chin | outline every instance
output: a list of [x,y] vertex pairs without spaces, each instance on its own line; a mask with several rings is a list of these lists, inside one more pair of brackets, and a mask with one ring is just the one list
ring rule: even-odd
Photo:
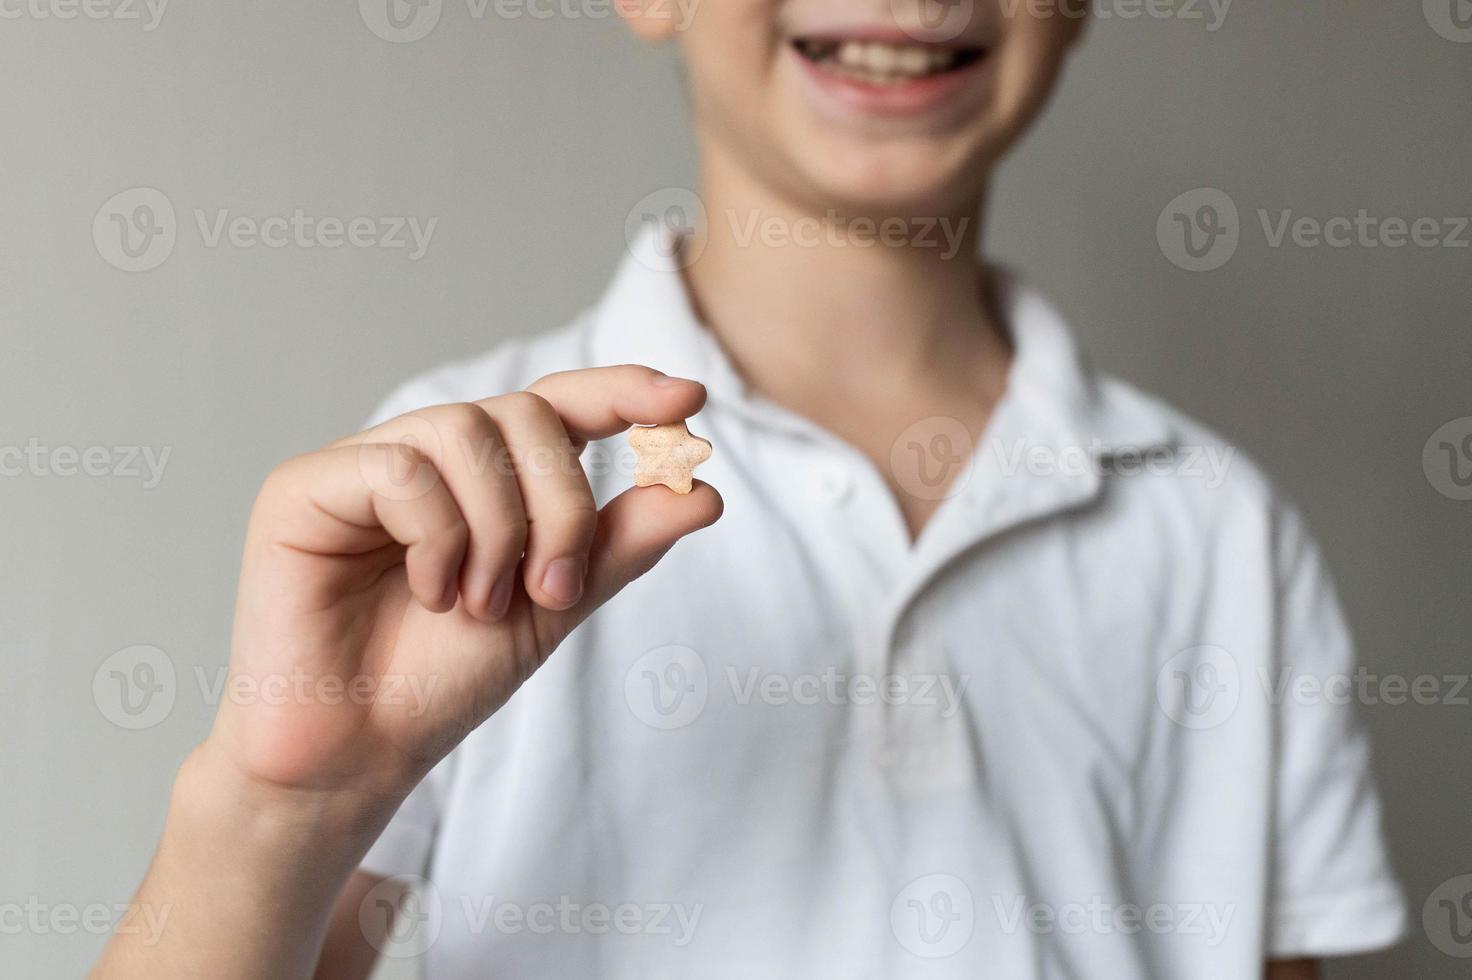
[[984,147],[923,139],[893,139],[871,144],[851,139],[838,140],[806,139],[792,170],[802,175],[808,205],[862,214],[916,217],[970,213],[978,209],[985,191],[990,160]]

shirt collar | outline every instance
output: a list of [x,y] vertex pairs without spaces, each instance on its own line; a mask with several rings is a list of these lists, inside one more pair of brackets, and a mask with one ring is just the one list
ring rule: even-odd
[[1049,441],[1059,448],[1077,447],[1099,457],[1147,452],[1169,446],[1174,438],[1163,413],[1137,396],[1112,397],[1106,391],[1107,381],[1094,371],[1062,314],[1047,298],[1008,269],[998,269],[995,274],[999,304],[1005,328],[1010,331],[1014,346],[1014,359],[1003,403],[1012,402],[1020,415],[1051,434]]
[[[1006,269],[996,272],[998,303],[1014,344],[1014,359],[999,416],[1009,419],[1012,435],[1056,450],[1083,451],[1097,458],[1168,447],[1173,439],[1161,413],[1139,399],[1108,399],[1059,312],[1039,293]],[[635,240],[593,316],[592,353],[597,364],[638,363],[706,384],[712,404],[759,413],[771,420],[770,406],[758,406],[714,337],[697,319],[680,274],[677,240],[666,230],[647,229]],[[808,428],[803,421],[788,419],[792,427]]]
[[706,384],[711,402],[739,401],[747,398],[746,387],[711,333],[698,321],[680,274],[678,240],[667,231],[647,229],[630,243],[629,251],[594,313],[591,353],[598,364],[634,363],[652,367],[671,375],[693,379]]

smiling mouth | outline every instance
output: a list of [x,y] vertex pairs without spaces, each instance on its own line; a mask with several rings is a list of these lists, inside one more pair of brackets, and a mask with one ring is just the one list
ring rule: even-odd
[[901,44],[856,40],[798,38],[791,42],[796,53],[825,73],[847,80],[879,87],[889,87],[959,72],[983,59],[987,51],[979,47],[942,47],[933,45]]

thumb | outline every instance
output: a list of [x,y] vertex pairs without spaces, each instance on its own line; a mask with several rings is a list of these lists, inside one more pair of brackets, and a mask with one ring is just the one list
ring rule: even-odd
[[599,512],[597,528],[590,552],[589,565],[583,597],[576,605],[564,611],[534,610],[539,622],[538,635],[560,642],[570,631],[634,580],[650,570],[680,538],[715,523],[723,513],[723,498],[709,485],[697,480],[689,494],[680,495],[663,486],[634,487],[617,496]]

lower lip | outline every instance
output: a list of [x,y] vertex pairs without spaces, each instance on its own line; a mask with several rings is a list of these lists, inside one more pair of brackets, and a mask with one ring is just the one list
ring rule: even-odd
[[859,113],[878,116],[920,116],[937,111],[954,101],[962,89],[978,76],[990,59],[984,57],[953,71],[886,85],[876,85],[831,74],[793,49],[788,47],[789,55],[796,59],[809,82],[826,99]]

